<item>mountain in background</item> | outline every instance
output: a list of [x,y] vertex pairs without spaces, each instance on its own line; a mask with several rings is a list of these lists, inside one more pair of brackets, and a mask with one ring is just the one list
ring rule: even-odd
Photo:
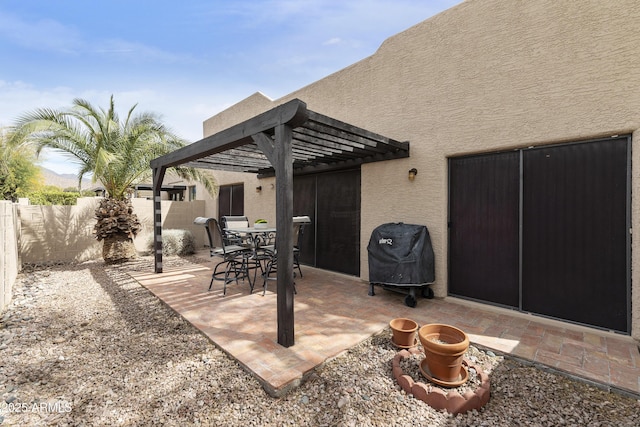
[[[43,167],[40,167],[44,182],[45,185],[51,185],[56,186],[62,189],[71,188],[69,187],[77,188],[78,184],[77,176],[73,174],[59,174]],[[82,189],[85,190],[91,189],[99,186],[99,183],[93,185],[90,179],[82,179]]]

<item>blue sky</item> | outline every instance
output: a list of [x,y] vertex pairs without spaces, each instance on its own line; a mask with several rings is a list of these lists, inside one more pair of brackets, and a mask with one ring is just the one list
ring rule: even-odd
[[[457,0],[175,0],[60,0],[0,1],[0,126],[10,125],[22,113],[39,108],[64,108],[70,106],[74,98],[85,98],[98,107],[106,107],[111,93],[115,96],[116,108],[122,115],[137,102],[137,112],[155,112],[179,135],[190,141],[201,140],[204,120],[258,91],[275,100],[373,54],[385,39],[461,2]],[[59,173],[77,173],[78,166],[58,155],[46,152],[41,161],[42,165]]]

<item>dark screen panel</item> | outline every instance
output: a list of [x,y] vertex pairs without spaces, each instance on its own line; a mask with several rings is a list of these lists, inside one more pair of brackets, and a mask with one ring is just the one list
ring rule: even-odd
[[512,307],[519,307],[519,152],[512,152],[450,159],[449,256],[449,294],[456,295]]
[[244,215],[244,184],[236,184],[238,185],[233,185],[231,189],[232,193],[231,202],[231,215],[240,216]]
[[230,185],[220,186],[218,197],[218,220],[220,221],[223,216],[230,216],[228,215],[240,216],[244,215],[244,184],[234,184]]
[[220,221],[223,216],[231,215],[231,186],[220,186],[219,190],[218,199],[218,221]]
[[610,140],[533,149],[524,152],[523,222],[523,310],[628,333],[627,242],[627,139]]
[[316,175],[294,176],[293,187],[293,216],[309,216],[311,220],[311,224],[305,226],[303,235],[300,244],[300,262],[307,265],[315,266],[315,234],[316,214],[315,210],[316,202]]
[[353,275],[360,275],[360,169],[317,175],[316,265],[320,268]]

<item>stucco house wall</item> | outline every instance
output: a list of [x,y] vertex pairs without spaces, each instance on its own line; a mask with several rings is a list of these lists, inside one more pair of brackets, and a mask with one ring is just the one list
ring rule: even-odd
[[[386,40],[374,55],[273,102],[258,93],[206,121],[204,127],[206,136],[294,98],[304,100],[310,109],[398,140],[409,140],[411,145],[411,158],[362,165],[362,190],[361,247],[366,248],[371,231],[379,224],[392,221],[413,222],[428,225],[436,256],[436,283],[433,288],[437,296],[447,296],[447,159],[453,156],[628,134],[632,134],[634,143],[640,136],[640,67],[636,66],[640,53],[640,33],[636,30],[640,17],[640,3],[635,0],[602,1],[510,0],[468,0]],[[640,338],[640,248],[635,240],[632,247],[632,336]],[[634,229],[640,215],[640,198],[632,198],[632,218]],[[362,277],[367,280],[367,251],[360,252]],[[640,168],[633,167],[632,188],[640,185]],[[248,211],[256,210],[259,199],[246,199],[245,206]],[[419,171],[414,182],[407,179],[407,171],[414,166]],[[632,165],[639,164],[640,150],[632,149]]]

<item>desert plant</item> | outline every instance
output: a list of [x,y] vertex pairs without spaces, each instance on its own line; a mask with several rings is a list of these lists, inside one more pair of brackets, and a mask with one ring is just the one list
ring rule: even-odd
[[[176,255],[181,256],[193,254],[195,251],[195,238],[189,230],[179,229],[169,229],[163,231],[163,245],[162,252],[164,256]],[[146,243],[146,248],[149,253],[153,253],[154,249],[154,244],[153,235],[150,235]]]
[[30,204],[35,205],[76,205],[78,197],[81,197],[80,193],[75,192],[65,192],[57,190],[42,190],[40,191],[35,191],[21,194],[20,197],[25,197],[29,199]]

